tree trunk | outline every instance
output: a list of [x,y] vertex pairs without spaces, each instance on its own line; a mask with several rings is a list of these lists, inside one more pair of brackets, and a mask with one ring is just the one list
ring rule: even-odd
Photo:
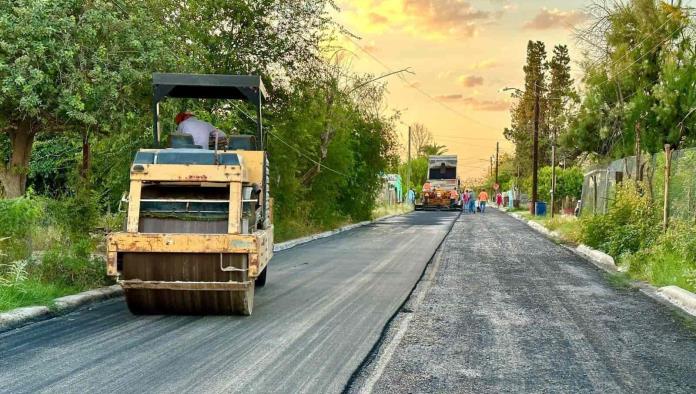
[[89,134],[89,130],[85,130],[83,133],[82,156],[82,166],[80,170],[81,179],[86,180],[88,177],[91,163],[90,150]]
[[302,185],[308,186],[312,181],[321,171],[321,163],[328,157],[328,148],[336,131],[330,123],[331,121],[334,98],[333,94],[329,93],[326,105],[327,113],[323,125],[324,132],[320,135],[320,156],[318,162],[305,173],[302,178]]
[[12,150],[10,162],[0,168],[0,179],[4,192],[5,198],[14,198],[22,196],[25,193],[27,177],[29,170],[29,161],[35,134],[29,127],[20,127],[9,132],[10,141]]

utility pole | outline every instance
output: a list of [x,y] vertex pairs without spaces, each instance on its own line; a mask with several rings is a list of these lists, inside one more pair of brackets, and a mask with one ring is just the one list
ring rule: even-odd
[[499,166],[499,142],[496,142],[496,147],[495,166],[495,183],[498,184]]
[[664,144],[665,154],[665,164],[664,179],[663,214],[663,231],[666,231],[669,226],[669,213],[670,215],[669,192],[670,192],[669,187],[671,169],[672,153],[672,149],[671,144]]
[[538,197],[538,144],[539,124],[540,100],[539,96],[538,81],[535,81],[534,86],[535,99],[534,112],[534,123],[533,146],[533,158],[532,191],[532,201],[530,209],[532,215],[535,215],[535,207]]
[[640,126],[640,122],[637,122],[635,126],[635,152],[636,160],[635,177],[635,181],[637,182],[641,181],[641,155]]
[[407,164],[407,178],[406,185],[408,189],[409,190],[410,190],[411,168],[411,127],[409,124],[408,129],[408,143]]
[[552,140],[552,153],[551,164],[552,168],[551,183],[551,218],[554,218],[555,204],[556,177],[555,159],[556,161],[556,129],[554,128]]

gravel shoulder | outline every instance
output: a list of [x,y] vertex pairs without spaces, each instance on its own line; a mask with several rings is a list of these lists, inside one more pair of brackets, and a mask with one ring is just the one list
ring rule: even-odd
[[502,213],[492,210],[483,215],[462,215],[445,241],[438,255],[409,301],[393,319],[381,342],[355,376],[347,392],[411,393],[430,392],[475,393],[492,392],[696,392],[696,320],[663,305],[606,273],[518,221]]

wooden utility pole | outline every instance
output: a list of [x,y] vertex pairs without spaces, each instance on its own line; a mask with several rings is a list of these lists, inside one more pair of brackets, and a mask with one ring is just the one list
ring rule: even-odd
[[665,152],[665,162],[664,185],[664,190],[663,213],[663,231],[666,231],[669,225],[669,183],[671,170],[672,152],[671,144],[664,144]]
[[638,182],[642,180],[641,163],[641,155],[640,126],[640,122],[637,122],[635,126],[635,152],[636,160],[635,177],[635,181]]
[[535,97],[534,114],[534,123],[533,146],[532,193],[532,201],[530,209],[532,215],[535,215],[535,205],[538,198],[538,144],[539,124],[540,100],[539,96],[538,81],[535,81],[534,88]]
[[496,147],[495,166],[495,183],[498,184],[499,164],[499,142],[496,142]]
[[408,191],[406,192],[410,191],[411,168],[411,127],[409,124],[408,129],[408,142],[407,163],[407,179],[406,184]]
[[554,218],[555,206],[556,174],[555,162],[556,156],[556,132],[554,127],[552,146],[552,153],[551,164],[552,168],[551,181],[551,191],[550,195],[551,199],[551,218]]

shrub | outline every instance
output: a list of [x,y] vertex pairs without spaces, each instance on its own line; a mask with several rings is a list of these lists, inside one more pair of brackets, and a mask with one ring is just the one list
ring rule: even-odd
[[634,253],[641,249],[649,246],[659,234],[660,226],[656,208],[648,196],[642,193],[642,185],[637,185],[630,181],[617,187],[615,198],[606,215],[585,216],[581,220],[581,241],[588,245],[602,250],[616,257],[626,253]]
[[603,249],[604,243],[607,239],[612,227],[606,215],[584,215],[580,220],[581,231],[580,232],[580,240],[585,244],[594,248]]
[[672,284],[691,290],[696,290],[696,228],[689,223],[681,221],[674,221],[668,231],[657,236],[650,247],[625,256],[620,263],[628,266],[629,273],[638,278],[646,280],[660,286]]
[[104,261],[100,258],[91,255],[93,248],[91,240],[87,239],[74,241],[69,245],[62,245],[58,244],[44,254],[41,264],[37,267],[42,281],[49,283],[55,283],[82,289],[86,289],[96,287],[107,283],[107,280]]
[[28,258],[31,252],[31,237],[32,231],[36,225],[43,211],[41,203],[37,200],[29,196],[14,199],[0,200],[0,241],[0,262],[4,261],[6,262]]
[[47,205],[61,231],[73,242],[79,242],[89,234],[96,226],[100,219],[98,198],[94,193],[82,187],[77,189],[74,195],[67,196],[59,200],[53,200]]
[[18,260],[10,263],[0,265],[0,287],[14,287],[24,282],[28,278],[27,269],[28,262],[25,260]]

